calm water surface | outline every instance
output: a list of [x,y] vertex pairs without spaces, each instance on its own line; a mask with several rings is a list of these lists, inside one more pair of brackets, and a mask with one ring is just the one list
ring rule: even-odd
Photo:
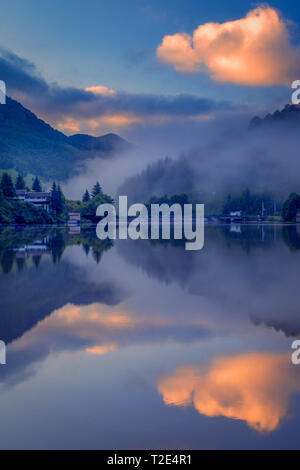
[[18,229],[8,227],[0,229],[0,337],[7,345],[7,364],[0,366],[0,448],[73,449],[128,449],[299,448],[300,408],[300,368],[291,364],[291,343],[300,336],[300,229],[294,226],[216,226],[205,229],[205,248],[198,252],[188,252],[178,243],[131,241],[101,242],[96,237],[94,228],[81,228],[80,232],[70,233],[65,229],[39,227]]

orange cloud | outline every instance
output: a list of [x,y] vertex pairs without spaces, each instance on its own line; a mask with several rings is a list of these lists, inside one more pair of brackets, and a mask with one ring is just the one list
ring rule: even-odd
[[[85,306],[69,304],[55,311],[13,343],[10,347],[12,351],[24,351],[31,348],[40,350],[44,349],[59,352],[83,350],[89,354],[102,355],[127,345],[140,343],[143,338],[147,340],[160,333],[162,338],[169,338],[172,331],[180,341],[181,330],[183,326],[191,331],[200,330],[208,328],[207,323],[197,318],[184,318],[184,320],[157,315],[151,316],[132,313],[122,306],[111,307],[96,303]],[[66,343],[65,338],[69,339]]]
[[108,344],[106,345],[99,345],[88,348],[86,348],[86,352],[95,355],[104,355],[108,353],[117,349],[117,346],[114,344]]
[[116,94],[116,91],[115,91],[104,86],[100,86],[94,86],[86,88],[85,87],[85,91],[91,92],[97,95],[110,96],[112,96]]
[[287,414],[290,396],[295,392],[300,392],[300,381],[288,355],[251,353],[232,357],[216,358],[208,370],[203,367],[191,366],[184,366],[177,369],[174,374],[161,379],[158,384],[158,391],[162,394],[164,401],[167,405],[187,406],[193,404],[198,413],[211,417],[222,416],[233,419],[243,420],[252,428],[261,432],[270,432],[275,430],[281,421]]
[[73,118],[69,117],[62,122],[59,122],[58,125],[59,128],[63,131],[74,133],[76,133],[80,131],[80,125],[79,121]]
[[105,132],[111,132],[111,130],[118,131],[123,128],[127,127],[133,124],[143,123],[143,118],[129,113],[120,113],[118,114],[105,114],[99,117],[94,118],[90,119],[77,119],[68,117],[62,121],[60,120],[56,123],[57,127],[64,132],[68,133],[89,132],[93,132],[97,134]]
[[250,11],[245,18],[223,23],[208,23],[201,25],[194,31],[193,36],[183,33],[165,36],[157,51],[158,58],[165,63],[173,65],[178,72],[198,72],[204,69],[208,70],[214,80],[221,82],[230,82],[238,84],[255,86],[260,85],[290,84],[295,78],[299,69],[300,49],[291,45],[289,39],[288,24],[274,8],[266,6]]
[[140,123],[144,120],[140,117],[132,114],[127,113],[127,114],[123,113],[125,114],[115,114],[107,115],[103,116],[100,120],[100,124],[103,125],[109,125],[114,127],[115,128],[120,128],[129,126],[133,124]]

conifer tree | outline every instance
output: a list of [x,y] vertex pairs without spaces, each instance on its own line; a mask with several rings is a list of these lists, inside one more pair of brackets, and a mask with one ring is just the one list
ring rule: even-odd
[[18,176],[16,180],[15,189],[18,190],[25,190],[26,184],[25,186],[25,181],[22,175],[20,174],[18,174]]
[[51,209],[55,211],[56,213],[57,209],[57,202],[58,196],[56,183],[54,182],[53,182],[51,190]]
[[102,194],[102,189],[99,182],[97,181],[93,188],[92,193],[92,197],[96,197],[97,195]]
[[82,201],[83,202],[88,202],[90,199],[90,195],[88,191],[89,190],[86,190],[83,196]]
[[62,214],[64,210],[65,206],[65,199],[62,191],[60,185],[58,185],[57,188],[57,209],[56,209],[58,214]]
[[0,186],[3,193],[4,197],[8,198],[13,197],[16,195],[14,185],[11,176],[7,173],[3,173]]
[[42,188],[39,180],[37,176],[36,176],[32,186],[32,190],[35,192],[41,192],[42,190]]

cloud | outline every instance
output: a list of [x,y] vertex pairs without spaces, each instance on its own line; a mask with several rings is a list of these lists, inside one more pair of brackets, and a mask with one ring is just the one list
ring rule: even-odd
[[292,45],[289,38],[288,22],[281,17],[277,10],[268,6],[264,6],[251,11],[244,18],[224,23],[207,23],[198,26],[192,35],[181,33],[165,36],[157,50],[157,56],[161,61],[174,66],[177,71],[190,73],[194,72],[207,71],[216,82],[231,82],[237,84],[254,86],[263,85],[277,85],[281,84],[290,85],[300,71],[299,63],[300,55],[299,48]]
[[51,354],[67,354],[84,353],[96,356],[102,356],[129,346],[158,343],[172,340],[184,344],[189,342],[207,338],[211,336],[211,332],[207,324],[198,319],[185,317],[181,319],[170,317],[166,315],[145,315],[130,313],[123,304],[115,307],[109,307],[99,303],[82,306],[67,304],[61,308],[53,311],[51,315],[45,318],[9,345],[7,350],[9,359],[10,367],[2,371],[1,384],[17,383],[35,372],[36,363],[43,360]]
[[98,345],[88,348],[86,348],[86,352],[93,355],[104,355],[108,353],[109,352],[116,350],[117,347],[114,343],[105,345],[107,344],[96,346]]
[[97,95],[112,96],[113,96],[117,93],[115,91],[108,88],[104,86],[99,85],[97,86],[93,86],[85,88],[86,91],[91,92]]
[[213,115],[219,111],[232,110],[233,104],[223,101],[217,101],[195,94],[189,94],[185,93],[169,95],[163,94],[129,93],[110,89],[103,85],[90,86],[84,89],[73,87],[63,87],[56,83],[48,83],[39,73],[34,64],[5,49],[0,49],[0,78],[6,82],[8,95],[20,101],[24,105],[55,126],[66,132],[90,132],[97,135],[104,130],[112,131],[131,126],[190,118],[196,119]]
[[162,394],[165,404],[169,405],[184,406],[193,405],[199,413],[211,417],[223,416],[232,419],[245,421],[252,428],[260,432],[270,432],[276,430],[283,418],[287,415],[290,398],[293,393],[300,393],[300,383],[294,368],[291,364],[290,356],[277,354],[247,353],[247,354],[230,357],[217,357],[207,370],[198,366],[184,366],[177,369],[174,374],[161,378],[158,384],[158,391]]

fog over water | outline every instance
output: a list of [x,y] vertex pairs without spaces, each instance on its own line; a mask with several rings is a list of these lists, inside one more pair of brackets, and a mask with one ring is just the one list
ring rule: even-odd
[[[172,122],[136,128],[126,132],[128,140],[134,143],[133,147],[125,153],[118,154],[108,160],[95,159],[88,162],[84,170],[80,174],[65,185],[65,191],[71,197],[81,197],[84,190],[93,186],[96,178],[102,182],[104,191],[115,196],[127,194],[131,202],[144,202],[154,195],[158,196],[183,193],[196,194],[198,199],[208,200],[216,196],[223,197],[229,193],[238,193],[248,187],[255,192],[269,192],[281,200],[292,192],[298,190],[298,180],[297,173],[299,168],[298,149],[298,132],[293,125],[283,122],[271,126],[265,125],[249,130],[249,124],[257,109],[245,107],[244,111],[237,111],[229,113],[223,112],[203,120]],[[261,116],[265,115],[266,111],[261,111]]]

